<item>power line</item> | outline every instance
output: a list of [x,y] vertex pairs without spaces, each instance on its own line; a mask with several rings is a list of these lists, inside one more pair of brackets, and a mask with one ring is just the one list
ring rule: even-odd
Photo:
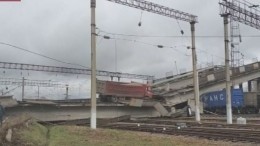
[[[185,56],[191,56],[186,54],[188,53],[186,53],[177,49],[175,48],[180,47],[184,47],[188,49],[190,49],[190,46],[183,45],[175,46],[174,46],[158,45],[150,43],[145,42],[132,39],[119,38],[107,36],[108,35],[101,36],[103,35],[98,35],[96,36],[103,37],[105,39],[115,40],[128,41],[126,42],[138,43],[146,45],[151,46],[158,48],[166,48],[174,50],[174,51],[179,53]],[[224,59],[224,57],[219,56],[212,54],[210,54],[206,51],[202,49],[196,49],[206,53],[207,54],[212,55],[217,58],[225,60]]]
[[197,50],[202,51],[198,53],[203,53],[208,54],[212,56],[216,57],[220,59],[223,59],[224,61],[225,58],[217,55],[211,54],[206,51],[205,50],[196,48]]
[[[185,39],[192,37],[190,36],[172,36],[154,35],[141,35],[131,34],[115,33],[109,32],[102,30],[99,28],[97,28],[99,31],[105,33],[104,38],[105,39],[115,39],[125,41],[135,42],[156,47],[158,47],[158,45],[151,44],[146,42],[143,42],[135,40],[128,39],[122,38],[111,38],[108,36],[107,35],[119,36],[132,37],[156,38],[187,38]],[[203,36],[197,36],[195,37],[204,38],[224,38],[224,36],[210,35],[206,36],[207,35]],[[162,47],[169,48],[173,48],[173,50],[174,50],[185,55],[186,56],[190,56],[174,48],[178,47],[187,47],[189,46],[181,45],[179,46],[170,47],[168,46],[164,46]],[[206,51],[202,49],[196,48],[198,50],[206,53],[207,54],[212,55],[217,58],[222,59],[224,59],[225,58],[214,54],[210,54]],[[242,36],[245,38],[256,38],[260,37],[260,35],[250,35],[246,36]],[[97,36],[101,36],[103,35],[99,35]],[[189,41],[188,39],[187,41]],[[160,46],[162,46],[161,44]]]
[[[101,35],[97,34],[97,36],[103,38],[103,40],[105,39],[110,40],[108,39],[114,40],[125,41],[134,43],[138,43],[146,45],[151,46],[158,48],[169,48],[175,51],[175,52],[179,52],[181,54],[185,56],[190,56],[192,55],[187,55],[187,53],[181,51],[175,48],[180,47],[184,47],[188,49],[190,48],[189,46],[185,45],[172,46],[162,45],[158,45],[150,43],[137,40],[133,39],[122,38],[116,37],[115,36],[117,36],[117,33],[106,32],[102,30],[98,29],[101,31],[99,32],[103,32],[107,34],[105,35]],[[198,50],[207,54],[215,57],[219,59],[223,59],[224,61],[224,57],[213,54],[208,53],[207,51],[199,48],[195,48]],[[115,35],[113,36],[115,37],[111,37],[108,35]],[[260,36],[250,36],[253,37],[260,37]],[[249,59],[251,59],[245,56],[244,57]],[[123,35],[124,34],[120,35],[123,36]],[[183,36],[178,36],[181,37]],[[120,36],[119,34],[118,36]],[[149,37],[151,37],[150,35]],[[219,37],[221,37],[220,35]]]
[[184,35],[184,33],[183,29],[182,29],[180,24],[178,20],[176,19],[178,25],[180,30],[181,34]]
[[79,64],[71,63],[59,60],[45,55],[31,51],[27,49],[23,48],[10,44],[2,42],[0,42],[1,45],[9,46],[10,47],[24,51],[32,54],[40,56],[44,58],[45,58],[58,62],[70,65],[83,67],[84,68],[88,68],[88,69],[90,68]]
[[145,42],[132,39],[119,38],[107,36],[98,35],[96,36],[103,37],[105,39],[118,40],[130,42],[143,44],[146,45],[155,47],[160,48],[170,48],[176,51],[177,52],[181,53],[182,54],[186,55],[187,54],[175,48],[180,47],[187,47],[187,48],[189,47],[184,45],[176,46],[171,46],[161,45],[159,44],[157,45],[150,43]]
[[117,44],[116,39],[114,43],[115,43],[115,72],[117,72]]
[[[110,35],[120,36],[131,37],[136,37],[151,38],[189,38],[192,36],[186,35],[143,35],[131,34],[115,33],[109,32],[102,30],[99,29],[101,33],[102,32]],[[224,36],[220,35],[200,35],[196,36],[196,38],[224,38]],[[259,38],[260,36],[260,35],[243,35],[244,38]]]

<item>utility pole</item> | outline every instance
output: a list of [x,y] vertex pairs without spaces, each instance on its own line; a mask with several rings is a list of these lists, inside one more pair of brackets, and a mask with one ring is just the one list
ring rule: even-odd
[[212,57],[212,67],[214,67],[214,62],[213,55],[211,55]]
[[68,100],[69,94],[68,96],[69,88],[69,87],[70,86],[66,85],[66,91],[65,100]]
[[200,106],[199,89],[198,75],[197,66],[197,57],[195,47],[195,22],[191,22],[190,25],[191,23],[191,28],[192,44],[192,48],[191,46],[192,51],[192,55],[193,69],[193,81],[194,89],[195,105],[195,120],[198,122],[200,122]]
[[226,102],[227,120],[227,124],[232,124],[232,112],[231,103],[230,76],[230,66],[229,61],[230,63],[229,54],[229,48],[228,43],[229,45],[228,34],[228,18],[230,15],[231,21],[236,21],[252,27],[260,30],[260,18],[258,6],[245,1],[241,2],[242,1],[227,0],[223,0],[219,2],[220,8],[220,14],[222,18],[223,16],[224,22],[224,29],[225,39],[224,37],[225,45],[225,56],[226,76]]
[[40,99],[40,86],[38,86],[38,99]]
[[90,1],[91,9],[91,119],[90,123],[91,129],[96,129],[96,23],[96,16],[95,12],[96,6],[96,0],[92,0]]
[[176,60],[175,62],[176,74],[178,75],[179,74],[177,64]]
[[225,50],[225,61],[226,77],[226,103],[227,119],[227,124],[232,124],[232,114],[231,101],[230,78],[230,66],[229,51],[229,47],[228,30],[228,15],[230,14],[226,14],[222,15],[222,16],[224,20],[224,34]]
[[25,78],[23,76],[22,81],[22,102],[24,98],[24,94],[25,82]]

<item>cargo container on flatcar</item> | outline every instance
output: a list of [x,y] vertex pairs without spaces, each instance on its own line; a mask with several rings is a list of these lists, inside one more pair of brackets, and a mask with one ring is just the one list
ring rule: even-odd
[[260,93],[258,92],[246,92],[245,91],[244,96],[245,113],[259,113],[260,105]]
[[138,98],[143,99],[150,98],[152,97],[152,93],[150,90],[150,86],[146,85],[148,84],[134,83],[119,82],[107,81],[102,81],[98,80],[97,83],[97,92],[99,95],[100,100],[104,102],[117,102],[119,99],[124,100],[128,100],[132,98]]

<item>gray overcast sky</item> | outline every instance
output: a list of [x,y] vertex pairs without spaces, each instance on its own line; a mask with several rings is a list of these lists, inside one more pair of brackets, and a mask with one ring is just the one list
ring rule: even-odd
[[[0,41],[8,43],[64,61],[90,66],[90,0],[23,0],[20,3],[12,2],[0,2],[0,19],[1,23],[0,32]],[[174,61],[179,69],[191,70],[191,52],[182,46],[190,44],[190,38],[147,38],[127,37],[127,39],[135,40],[149,43],[157,45],[158,44],[175,47],[176,50],[168,48],[161,49],[154,47],[134,42],[107,40],[101,38],[97,38],[97,65],[98,69],[103,70],[116,71],[132,73],[154,75],[157,77],[164,77],[166,72],[172,71],[176,73]],[[147,12],[143,12],[142,19],[142,27],[137,27],[141,14],[140,10],[135,9],[109,2],[105,0],[97,0],[97,27],[107,32],[118,33],[142,35],[167,35],[180,36],[180,29],[176,20]],[[219,14],[219,9],[218,0],[149,0],[172,8],[197,15],[199,22],[196,26],[196,35],[208,35],[219,36],[223,35],[223,21]],[[224,62],[224,44],[223,38],[197,38],[196,42],[199,64],[206,65],[204,64],[213,60],[216,65]],[[59,63],[12,48],[5,46],[0,46],[0,61],[13,62],[30,63],[48,65],[66,66],[67,65]],[[247,58],[246,62],[250,62],[252,58],[258,57],[260,53],[258,50],[259,43],[258,38],[243,38],[242,44],[240,45],[242,54],[243,52]],[[253,35],[259,35],[259,31],[241,24],[241,32],[242,36]],[[186,35],[190,35],[190,26],[188,23],[179,21],[181,27],[184,31]],[[259,5],[258,0],[250,1]],[[116,36],[120,38],[126,38],[121,36]],[[117,58],[117,63],[114,62]]]

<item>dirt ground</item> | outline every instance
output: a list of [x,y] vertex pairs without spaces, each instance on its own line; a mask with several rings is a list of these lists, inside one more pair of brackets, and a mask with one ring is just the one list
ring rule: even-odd
[[[7,146],[12,145],[6,142],[6,137],[5,139],[8,129],[17,130],[15,129],[20,129],[22,127],[28,127],[29,122],[32,122],[31,116],[30,118],[27,114],[23,114],[25,115],[22,115],[14,117],[5,117],[3,123],[3,124],[0,128],[0,145]],[[15,138],[16,137],[12,138],[15,139]]]

